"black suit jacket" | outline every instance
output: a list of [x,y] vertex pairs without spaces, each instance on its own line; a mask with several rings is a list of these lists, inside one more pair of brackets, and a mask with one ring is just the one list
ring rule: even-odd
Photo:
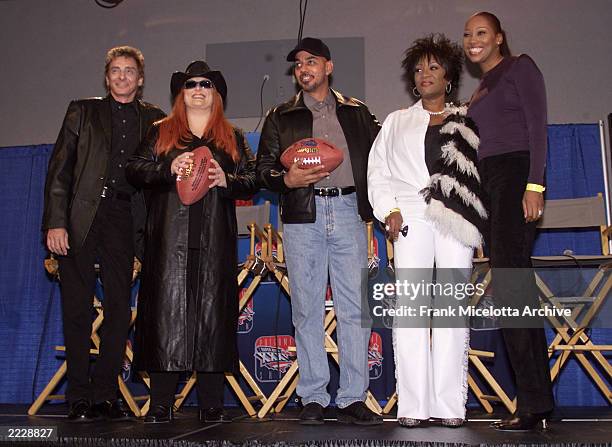
[[[42,228],[46,230],[53,228],[67,228],[69,241],[72,250],[79,250],[87,236],[100,202],[102,190],[106,181],[108,160],[111,152],[111,133],[112,129],[110,97],[85,99],[72,101],[69,105],[50,160],[45,188],[45,199]],[[134,223],[136,255],[140,258],[142,253],[142,241],[146,211],[141,193],[137,193],[132,199],[132,211]],[[164,117],[164,112],[154,105],[137,100],[140,118],[139,141],[143,139],[154,122]]]

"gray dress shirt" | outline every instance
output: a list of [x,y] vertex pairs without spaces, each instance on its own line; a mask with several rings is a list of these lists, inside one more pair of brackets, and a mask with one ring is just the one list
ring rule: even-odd
[[312,137],[327,140],[335,146],[343,151],[344,159],[342,163],[327,177],[315,184],[315,187],[347,187],[355,185],[348,148],[345,136],[337,117],[336,110],[336,101],[330,90],[323,102],[317,101],[305,91],[303,97],[306,107],[311,111],[313,118],[313,122]]

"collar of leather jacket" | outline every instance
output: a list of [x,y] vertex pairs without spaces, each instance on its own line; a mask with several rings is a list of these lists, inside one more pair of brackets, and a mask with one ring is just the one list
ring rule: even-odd
[[[287,107],[279,111],[282,114],[290,113],[295,111],[302,110],[307,110],[303,97],[304,92],[301,89],[294,98],[292,102],[289,102]],[[338,107],[346,106],[353,107],[359,107],[360,103],[354,99],[347,97],[336,91],[332,89],[330,89],[335,98]]]

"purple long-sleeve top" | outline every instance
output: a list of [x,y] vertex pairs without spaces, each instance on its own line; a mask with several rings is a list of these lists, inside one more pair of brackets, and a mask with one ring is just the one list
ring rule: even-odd
[[480,85],[472,97],[467,114],[474,120],[478,127],[480,136],[479,158],[481,159],[495,155],[519,151],[530,151],[530,166],[528,182],[543,185],[547,146],[547,109],[545,85],[542,74],[532,59],[526,55],[515,57],[506,57],[495,67],[483,75]]

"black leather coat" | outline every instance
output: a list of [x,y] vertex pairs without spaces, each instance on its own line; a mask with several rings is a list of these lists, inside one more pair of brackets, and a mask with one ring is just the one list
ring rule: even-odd
[[[82,245],[92,224],[101,199],[101,193],[106,181],[108,160],[111,152],[111,133],[112,129],[110,97],[85,99],[72,101],[69,105],[49,163],[45,189],[45,199],[42,226],[43,230],[54,228],[66,228],[69,236],[69,243],[72,250],[78,250]],[[132,210],[136,255],[142,260],[142,242],[146,212],[142,194],[138,193],[132,199]],[[163,111],[151,104],[137,100],[140,118],[139,141],[144,138],[154,122],[164,117]]]
[[[313,223],[316,219],[316,215],[313,186],[290,189],[285,185],[283,177],[283,168],[280,162],[280,156],[285,149],[300,139],[312,137],[312,114],[303,102],[303,92],[301,91],[289,101],[270,110],[264,123],[257,153],[257,175],[261,185],[270,190],[281,193],[280,200],[281,217],[284,223]],[[336,100],[337,117],[345,136],[350,156],[357,195],[359,215],[367,222],[373,218],[372,208],[369,203],[367,191],[367,170],[368,154],[380,128],[380,124],[363,103],[332,90]]]
[[139,297],[136,330],[136,365],[139,370],[178,371],[235,371],[238,364],[237,337],[238,311],[237,262],[237,231],[234,199],[247,198],[257,190],[254,158],[242,134],[236,132],[241,158],[237,164],[224,152],[218,150],[211,144],[207,144],[226,174],[227,188],[216,187],[210,190],[204,198],[200,242],[199,295],[196,299],[195,309],[188,308],[187,281],[187,265],[189,222],[189,207],[182,204],[177,196],[175,176],[170,173],[170,164],[177,155],[188,149],[175,149],[158,156],[154,149],[158,136],[158,126],[155,126],[127,167],[127,177],[132,184],[145,188],[148,213],[145,234],[145,253]]

